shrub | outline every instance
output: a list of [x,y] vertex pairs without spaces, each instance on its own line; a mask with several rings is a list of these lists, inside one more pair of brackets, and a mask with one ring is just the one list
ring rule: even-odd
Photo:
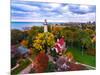
[[48,62],[48,67],[45,72],[54,72],[56,68],[56,65],[51,62]]
[[26,47],[28,46],[28,40],[22,40],[21,42],[21,46],[22,45]]
[[67,58],[68,61],[72,61],[74,58],[72,53],[71,52],[67,52],[66,54]]
[[57,50],[50,50],[50,55],[54,57],[58,57],[58,55],[56,51]]

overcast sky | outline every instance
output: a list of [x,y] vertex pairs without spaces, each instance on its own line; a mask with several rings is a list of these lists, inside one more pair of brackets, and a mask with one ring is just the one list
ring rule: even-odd
[[83,5],[71,4],[61,3],[63,4],[58,3],[54,3],[40,2],[28,1],[24,1],[12,0],[11,7],[11,21],[13,22],[17,21],[15,22],[43,22],[45,18],[46,19],[50,22],[82,22],[95,21],[96,11],[96,6],[94,5]]

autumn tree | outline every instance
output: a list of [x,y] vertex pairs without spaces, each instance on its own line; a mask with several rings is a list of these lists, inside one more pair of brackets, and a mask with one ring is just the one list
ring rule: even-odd
[[47,70],[49,58],[48,57],[42,50],[35,58],[32,64],[32,68],[36,73],[40,73],[45,72],[46,68]]
[[[90,47],[92,42],[91,43],[91,39],[88,33],[83,30],[81,30],[80,32],[79,30],[78,38],[80,42],[82,50],[82,56],[83,54],[84,48],[88,48]],[[85,50],[86,50],[87,49],[85,49]]]
[[19,41],[23,39],[23,35],[24,35],[22,31],[21,30],[13,29],[11,31],[11,44],[18,44],[19,42]]
[[45,50],[46,53],[48,48],[52,48],[53,47],[55,42],[54,39],[54,35],[52,33],[46,32],[44,33],[38,33],[36,37],[35,36],[35,40],[33,40],[33,46],[39,53],[41,50]]
[[27,39],[28,39],[30,46],[32,44],[32,40],[36,38],[34,37],[39,33],[43,32],[43,28],[41,27],[40,27],[35,26],[31,27],[31,29],[27,31],[28,35]]

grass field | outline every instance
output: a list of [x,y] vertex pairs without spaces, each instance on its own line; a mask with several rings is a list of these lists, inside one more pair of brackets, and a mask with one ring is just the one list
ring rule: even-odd
[[86,64],[91,66],[96,67],[96,57],[95,56],[87,55],[85,52],[82,56],[82,54],[81,50],[80,50],[76,48],[68,48],[68,51],[72,52],[75,59],[76,60],[81,63]]
[[24,60],[26,61],[21,61],[20,66],[11,72],[12,75],[20,73],[20,71],[27,67],[31,62],[27,59]]

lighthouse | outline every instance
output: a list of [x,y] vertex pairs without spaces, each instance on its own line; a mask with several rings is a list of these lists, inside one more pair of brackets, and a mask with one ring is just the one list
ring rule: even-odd
[[44,25],[44,32],[48,32],[47,24],[48,26],[47,21],[45,18],[44,22],[45,20]]

